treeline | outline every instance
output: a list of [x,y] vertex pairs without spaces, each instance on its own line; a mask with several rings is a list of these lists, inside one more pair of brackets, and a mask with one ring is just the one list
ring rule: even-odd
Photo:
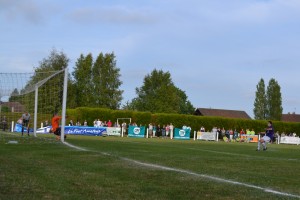
[[[170,72],[165,72],[161,70],[155,69],[149,74],[145,74],[142,85],[135,88],[137,96],[121,105],[124,91],[120,89],[122,84],[120,70],[113,52],[104,54],[100,53],[94,57],[90,52],[88,55],[81,54],[75,63],[75,66],[69,75],[68,82],[67,108],[87,107],[106,108],[116,110],[120,109],[127,110],[155,113],[194,114],[195,108],[190,102],[186,93],[176,86],[172,80]],[[267,89],[265,89],[265,84],[262,78],[257,86],[256,97],[254,103],[254,115],[256,120],[275,120],[280,121],[282,114],[282,101],[280,87],[278,83],[274,78],[270,80]],[[63,77],[62,74],[46,82],[46,87],[39,90],[39,101],[44,102],[39,106],[47,113],[59,112],[61,110]],[[28,83],[45,78],[46,72],[58,71],[66,68],[69,64],[69,59],[65,53],[52,50],[49,56],[41,61],[38,67],[34,69],[36,73]],[[33,105],[26,105],[27,110],[32,111]],[[51,93],[51,103],[46,103],[48,98]],[[34,95],[29,94],[27,99],[33,99]],[[18,97],[13,97],[10,100],[18,101]],[[13,91],[12,94],[19,91]],[[26,102],[32,102],[32,100]]]
[[[149,74],[145,75],[144,80],[144,84],[140,87],[135,87],[136,91],[137,97],[121,105],[123,98],[123,92],[120,88],[122,84],[120,70],[117,66],[116,58],[114,53],[100,53],[95,57],[90,53],[86,55],[81,54],[76,61],[74,69],[69,73],[68,78],[67,108],[88,107],[92,107],[114,109],[121,109],[141,111],[168,113],[193,114],[195,109],[189,100],[186,94],[173,83],[170,73],[155,69]],[[49,95],[51,95],[51,102],[41,106],[40,111],[50,113],[59,112],[61,109],[63,89],[63,72],[60,75],[48,80],[44,88],[39,89],[39,102],[49,102]],[[38,67],[34,68],[35,74],[27,84],[28,87],[40,80],[44,79],[47,73],[45,72],[53,72],[65,69],[69,64],[69,59],[65,53],[52,50],[49,56],[41,61]],[[25,103],[21,102],[25,98],[17,96],[20,91],[14,91],[11,95],[10,101],[18,101],[25,105],[26,109],[33,113],[33,104],[29,104],[34,102],[34,93],[30,93]]]

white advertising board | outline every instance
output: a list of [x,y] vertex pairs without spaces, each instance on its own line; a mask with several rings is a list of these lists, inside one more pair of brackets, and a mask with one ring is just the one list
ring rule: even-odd
[[217,136],[216,132],[199,132],[201,131],[197,132],[197,139],[200,140],[210,140],[215,141],[217,140]]

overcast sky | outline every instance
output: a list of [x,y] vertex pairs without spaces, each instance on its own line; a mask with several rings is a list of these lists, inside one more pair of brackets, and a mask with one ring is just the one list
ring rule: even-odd
[[63,51],[71,60],[69,67],[71,73],[80,54],[92,53],[95,58],[100,52],[107,53],[115,52],[117,63],[117,67],[121,69],[121,77],[124,102],[136,97],[135,88],[142,86],[144,77],[155,68],[170,72],[174,84],[186,93],[188,98],[195,107],[237,110],[244,110],[253,118],[253,105],[255,97],[256,86],[261,78],[265,79],[266,86],[271,78],[276,79],[281,87],[284,113],[291,112],[300,113],[300,64],[300,0],[145,0],[141,1],[101,0],[0,0],[0,66],[1,72],[32,72],[33,67],[37,67],[42,59],[48,57],[53,48],[59,51]]

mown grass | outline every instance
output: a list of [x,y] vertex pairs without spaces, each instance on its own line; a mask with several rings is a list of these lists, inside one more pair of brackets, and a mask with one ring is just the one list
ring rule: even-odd
[[[0,132],[0,199],[297,199],[300,195],[300,146],[292,145],[269,145],[267,152],[255,152],[256,144],[194,141],[183,141],[163,139],[143,139],[112,137],[68,136],[67,142],[87,150],[83,151],[72,148],[56,141],[53,135],[40,135],[36,138]],[[228,180],[274,190],[295,195],[294,197],[267,192],[262,189],[224,182],[223,180]],[[10,141],[17,141],[19,144],[8,144]],[[213,179],[213,177],[222,178],[221,182]],[[168,167],[175,170],[165,170],[161,167]],[[160,168],[153,167],[153,165],[160,166]]]

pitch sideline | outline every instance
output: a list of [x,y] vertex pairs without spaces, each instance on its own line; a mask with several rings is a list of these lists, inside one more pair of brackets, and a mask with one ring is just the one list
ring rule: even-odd
[[[158,169],[167,171],[171,171],[185,174],[190,175],[197,177],[200,177],[212,180],[217,182],[230,183],[228,184],[238,185],[263,191],[267,193],[271,193],[277,195],[285,196],[289,197],[298,198],[300,199],[300,195],[296,195],[288,193],[278,191],[267,188],[262,187],[253,185],[251,184],[243,183],[235,181],[225,179],[213,176],[203,174],[199,174],[191,171],[173,168],[160,165],[146,163],[131,159],[123,157],[119,157],[120,159],[143,166],[150,168]],[[63,142],[65,145],[74,149],[82,151],[92,151],[87,149],[70,144],[66,142]],[[111,156],[111,154],[103,152],[96,152],[106,156]]]

